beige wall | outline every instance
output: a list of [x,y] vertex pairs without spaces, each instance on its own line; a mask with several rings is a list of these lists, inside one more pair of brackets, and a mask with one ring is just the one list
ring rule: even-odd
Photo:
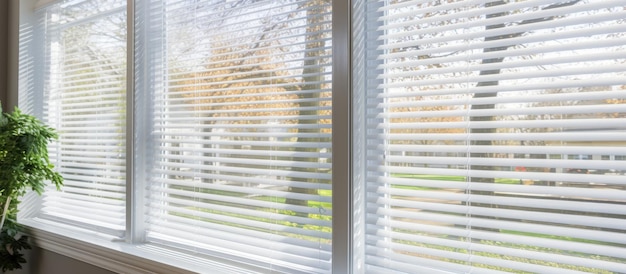
[[33,249],[25,253],[27,257],[28,263],[23,265],[23,269],[9,272],[6,274],[84,274],[113,274],[115,273],[104,269],[98,268],[92,265],[66,257],[50,251],[36,247],[33,248]]
[[74,274],[111,274],[115,273],[104,269],[98,268],[92,265],[69,258],[40,248],[34,247],[35,248],[28,253],[28,264],[26,264],[22,270],[6,273],[9,274]]
[[7,66],[8,42],[8,37],[7,33],[8,29],[8,1],[0,1],[0,100],[2,103],[2,109],[6,109],[7,93],[6,94],[7,84]]

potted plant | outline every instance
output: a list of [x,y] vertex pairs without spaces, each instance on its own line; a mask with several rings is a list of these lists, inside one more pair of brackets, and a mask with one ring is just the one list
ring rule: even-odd
[[21,264],[26,262],[21,251],[30,248],[27,237],[21,233],[22,227],[17,222],[17,212],[20,198],[31,189],[40,195],[44,190],[47,179],[55,184],[58,190],[62,185],[63,180],[60,174],[53,170],[54,166],[49,160],[47,145],[53,139],[57,138],[55,131],[33,116],[22,112],[17,108],[11,113],[4,113],[0,107],[0,210],[1,214],[0,221],[0,268],[2,272],[21,268]]

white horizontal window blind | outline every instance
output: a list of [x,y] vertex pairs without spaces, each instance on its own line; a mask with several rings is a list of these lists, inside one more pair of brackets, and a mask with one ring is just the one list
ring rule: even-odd
[[50,157],[65,180],[61,191],[51,190],[45,192],[42,217],[73,224],[116,236],[122,236],[125,229],[125,148],[126,12],[125,1],[63,1],[45,8],[46,20],[46,76],[44,86],[46,123],[57,130],[60,139],[50,147]]
[[623,1],[529,1],[354,1],[354,14],[355,178],[356,229],[355,268],[362,272],[418,273],[459,272],[470,273],[507,272],[561,273],[565,272],[626,273],[626,67],[626,12]]
[[138,61],[138,76],[149,75],[139,96],[150,102],[144,118],[150,135],[140,146],[145,148],[145,224],[147,241],[189,249],[195,252],[290,272],[326,272],[330,269],[331,247],[331,111],[331,66],[330,59],[331,3],[326,0],[277,0],[263,1],[151,1],[137,7],[137,31],[138,55],[146,61]]

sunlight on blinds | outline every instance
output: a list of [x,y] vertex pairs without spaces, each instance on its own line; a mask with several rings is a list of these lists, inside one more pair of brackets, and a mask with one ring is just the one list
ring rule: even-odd
[[138,7],[139,13],[146,12],[148,16],[137,18],[150,23],[138,32],[138,41],[152,41],[139,47],[150,57],[147,67],[137,67],[149,75],[144,95],[153,107],[144,114],[151,134],[143,144],[146,152],[146,224],[148,241],[183,247],[197,252],[265,265],[275,269],[287,268],[310,272],[323,272],[330,269],[331,247],[331,124],[330,1],[308,0],[304,1],[200,1],[150,2]]
[[445,5],[437,1],[356,1],[354,7],[354,59],[355,129],[355,202],[363,211],[355,210],[356,236],[365,245],[356,249],[355,267],[368,273],[387,270],[405,273],[466,273],[495,271],[557,273],[568,271],[604,273],[626,272],[626,179],[626,23],[626,12],[621,1],[447,1]]
[[49,191],[45,193],[42,217],[71,223],[121,237],[125,229],[125,148],[126,46],[126,14],[125,1],[63,1],[44,9],[47,14],[46,32],[48,41],[46,70],[49,76],[46,80],[46,122],[59,133],[59,140],[50,146],[50,156],[65,180],[62,191]]

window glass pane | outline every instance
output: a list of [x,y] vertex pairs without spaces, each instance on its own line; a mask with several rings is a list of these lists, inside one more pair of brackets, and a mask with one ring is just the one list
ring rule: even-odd
[[146,131],[151,134],[138,144],[145,147],[145,184],[145,206],[146,236],[148,241],[189,248],[201,253],[214,254],[276,269],[297,269],[321,273],[330,269],[331,245],[331,102],[330,1],[278,1],[203,1],[149,2],[137,8],[150,14],[136,20],[150,22],[138,32],[138,41],[151,41],[140,45],[140,50],[145,50],[147,66],[139,66],[138,71],[149,76],[139,96],[150,102],[144,113]]
[[355,202],[359,209],[355,213],[357,240],[356,268],[367,272],[388,271],[411,272],[472,272],[488,270],[554,273],[570,270],[601,273],[624,272],[626,259],[625,223],[626,191],[622,161],[626,153],[626,54],[623,4],[608,1],[447,1],[357,1],[354,5],[354,64],[366,64],[366,69],[356,65],[354,72],[355,131],[366,135],[355,140]]
[[61,191],[51,190],[45,193],[41,217],[68,222],[118,236],[122,236],[125,229],[125,142],[126,114],[126,1],[63,1],[44,9],[46,34],[45,51],[44,106],[46,123],[57,130],[60,139],[50,146],[50,156],[65,180]]

